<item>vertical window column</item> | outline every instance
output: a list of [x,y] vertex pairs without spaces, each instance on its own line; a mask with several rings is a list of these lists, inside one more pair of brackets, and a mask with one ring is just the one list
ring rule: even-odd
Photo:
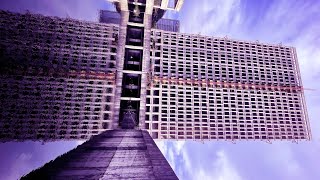
[[124,62],[123,70],[126,71],[123,73],[122,88],[120,107],[120,117],[119,121],[120,125],[123,129],[134,129],[139,123],[139,114],[140,98],[142,65],[143,51],[144,32],[144,28],[140,25],[136,26],[131,24],[142,24],[144,17],[145,5],[139,5],[130,3],[128,4],[129,10],[129,21],[130,25],[127,25],[127,29],[126,44]]

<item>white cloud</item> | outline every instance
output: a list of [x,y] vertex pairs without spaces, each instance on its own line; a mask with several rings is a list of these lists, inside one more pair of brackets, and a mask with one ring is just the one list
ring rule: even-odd
[[266,153],[264,159],[268,165],[269,167],[275,166],[281,169],[283,173],[283,177],[287,179],[291,179],[299,177],[303,178],[303,170],[299,163],[295,158],[296,158],[294,152],[294,147],[297,148],[294,144],[283,144],[277,143],[272,145],[274,146],[268,148],[272,150],[277,153]]
[[27,161],[31,159],[32,158],[32,154],[28,153],[22,153],[18,156],[17,161]]
[[227,156],[223,150],[221,150],[217,152],[217,156],[218,158],[214,163],[214,169],[212,175],[216,178],[212,178],[210,179],[227,180],[231,179],[234,180],[241,180],[241,177],[232,165],[230,161]]
[[240,0],[217,1],[207,0],[199,3],[195,3],[191,6],[183,7],[180,13],[183,17],[181,20],[181,31],[189,33],[199,33],[203,35],[213,35],[213,34],[221,36],[225,36],[233,28],[241,23],[242,19],[241,15],[239,11]]
[[[155,141],[159,148],[165,156],[177,175],[181,179],[195,179],[206,180],[213,179],[224,180],[226,179],[241,180],[239,173],[237,171],[227,156],[224,150],[212,151],[213,155],[206,157],[207,153],[197,152],[201,154],[195,154],[191,151],[194,147],[207,148],[206,145],[199,142],[173,141]],[[192,146],[188,146],[186,145],[192,142]],[[207,150],[202,152],[208,152]],[[202,158],[205,157],[205,159]]]
[[175,172],[179,171],[179,167],[176,165],[177,157],[179,157],[183,149],[185,142],[186,141],[155,141],[155,142],[162,153],[166,158],[170,165],[173,169]]
[[167,143],[166,142],[168,141],[160,140],[155,140],[155,142],[158,147],[162,153],[163,154],[165,155],[167,152]]
[[18,155],[18,156],[11,165],[11,166],[6,177],[4,178],[7,180],[15,180],[18,178],[19,178],[25,174],[25,172],[28,172],[32,170],[30,166],[29,166],[31,162],[32,154],[30,153],[22,153]]
[[175,160],[176,155],[172,148],[169,148],[168,153],[167,151],[168,155],[168,159],[167,159],[170,165],[173,169],[175,172],[176,170],[176,158]]
[[[233,166],[231,162],[224,151],[223,150],[215,151],[215,155],[217,158],[215,159],[211,156],[206,157],[206,159],[202,159],[200,160],[193,156],[188,150],[188,148],[183,148],[182,150],[181,148],[182,163],[179,165],[183,166],[182,170],[178,171],[178,173],[177,173],[180,178],[185,176],[183,175],[187,174],[188,176],[187,177],[191,179],[208,180],[214,179],[221,180],[230,180],[228,179],[236,180],[240,180],[242,179],[237,171]],[[202,145],[198,143],[198,145],[204,146]],[[199,157],[203,157],[205,156],[201,156]],[[173,146],[176,147],[178,146]]]
[[179,170],[177,174],[180,178],[181,180],[183,176],[184,178],[184,172],[187,172],[187,174],[192,174],[193,172],[193,175],[197,174],[198,172],[191,163],[192,163],[192,160],[191,160],[187,151],[187,148],[183,149],[182,148],[181,154],[182,158],[182,162],[184,163],[180,164],[182,166]]
[[175,151],[176,154],[179,155],[181,154],[181,152],[183,149],[186,142],[187,141],[183,141],[179,140],[181,141],[175,141],[173,144]]

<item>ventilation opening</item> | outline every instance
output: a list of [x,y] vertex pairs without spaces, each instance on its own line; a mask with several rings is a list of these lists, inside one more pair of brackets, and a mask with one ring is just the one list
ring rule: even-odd
[[123,75],[122,92],[122,97],[132,97],[139,98],[140,96],[140,89],[141,83],[140,85],[141,75],[139,74],[134,74],[124,73]]
[[120,118],[119,125],[124,129],[132,129],[139,124],[139,109],[140,101],[121,100],[120,107]]
[[142,69],[142,59],[143,51],[141,50],[126,49],[125,56],[124,69],[126,70],[141,71]]
[[140,5],[128,4],[129,14],[129,22],[139,23],[143,23],[145,8],[145,6],[144,5]]
[[144,30],[145,29],[141,27],[127,26],[127,35],[126,44],[128,45],[139,46],[143,46]]

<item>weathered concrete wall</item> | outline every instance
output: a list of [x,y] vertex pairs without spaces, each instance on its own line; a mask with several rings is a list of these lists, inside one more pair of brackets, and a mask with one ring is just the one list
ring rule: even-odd
[[112,128],[114,85],[114,78],[117,49],[117,37],[119,33],[118,25],[89,22],[30,14],[22,14],[0,11],[0,108],[0,141],[25,140],[25,139],[50,141],[61,139],[89,139],[91,135],[95,135]]
[[178,179],[174,172],[152,139],[147,131],[137,130],[110,130],[93,137],[88,141],[67,153],[46,164],[42,167],[30,173],[21,179],[140,179]]
[[261,140],[265,141],[280,140],[310,140],[311,136],[301,79],[297,62],[295,48],[287,46],[214,37],[192,34],[177,33],[152,29],[151,34],[152,45],[150,58],[151,70],[150,89],[147,93],[146,104],[145,129],[148,129],[154,139],[185,139],[206,140],[210,139],[239,140]]

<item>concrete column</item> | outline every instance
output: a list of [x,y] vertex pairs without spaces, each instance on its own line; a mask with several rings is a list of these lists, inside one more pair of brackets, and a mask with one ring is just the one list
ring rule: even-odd
[[178,179],[174,172],[147,131],[137,130],[109,130],[93,137],[88,141],[65,154],[46,164],[42,167],[31,172],[20,179],[109,179],[159,179],[174,180]]
[[142,68],[141,87],[140,105],[139,120],[139,127],[143,129],[145,129],[145,121],[146,103],[147,87],[149,82],[149,78],[148,76],[151,71],[150,70],[150,47],[151,35],[152,15],[145,14],[144,23],[145,30],[144,31],[144,42],[143,61]]
[[119,35],[118,46],[117,58],[116,69],[116,84],[114,102],[114,113],[113,124],[112,128],[115,129],[119,128],[119,119],[121,95],[122,89],[123,69],[124,60],[125,52],[125,48],[127,29],[127,24],[129,17],[129,12],[127,11],[121,11],[121,19]]

